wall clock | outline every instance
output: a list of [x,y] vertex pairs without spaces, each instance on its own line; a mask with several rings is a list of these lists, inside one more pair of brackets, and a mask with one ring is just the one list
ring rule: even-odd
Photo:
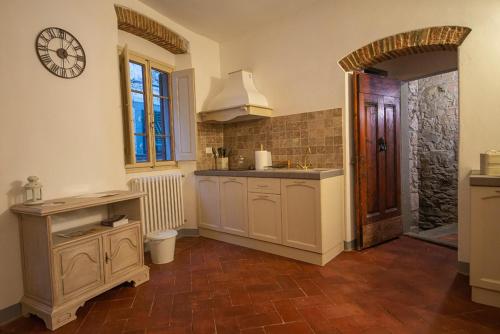
[[68,79],[77,77],[84,71],[86,63],[85,53],[81,44],[72,34],[63,29],[55,27],[50,27],[41,31],[36,38],[36,49],[38,57],[43,66],[51,73],[59,77]]

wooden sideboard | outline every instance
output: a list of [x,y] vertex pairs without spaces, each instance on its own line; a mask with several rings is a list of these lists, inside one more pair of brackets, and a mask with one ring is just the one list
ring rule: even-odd
[[[47,328],[54,330],[76,319],[76,311],[88,300],[124,282],[132,282],[136,286],[149,280],[149,267],[144,265],[143,239],[140,217],[140,199],[144,194],[139,192],[121,191],[108,191],[112,195],[100,197],[89,195],[51,200],[36,206],[15,205],[10,209],[18,214],[20,232],[23,267],[24,295],[21,302],[23,314],[35,314],[45,321]],[[63,218],[71,223],[72,214],[80,218],[91,208],[100,210],[108,215],[123,214],[128,215],[129,223],[119,227],[106,227],[97,222],[74,227],[55,232],[54,225]],[[66,237],[70,232],[80,232],[81,235]]]

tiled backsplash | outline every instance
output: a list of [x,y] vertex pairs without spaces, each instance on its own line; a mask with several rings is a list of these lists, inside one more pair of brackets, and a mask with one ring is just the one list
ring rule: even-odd
[[205,152],[206,147],[213,147],[215,148],[223,146],[223,124],[197,123],[197,169],[213,169],[215,165],[214,160],[212,155]]
[[254,151],[260,149],[261,143],[265,150],[271,151],[274,162],[291,160],[292,167],[296,167],[298,161],[303,161],[308,147],[312,150],[308,158],[313,167],[326,168],[342,168],[343,155],[342,150],[342,109],[330,109],[320,111],[289,115],[244,122],[230,123],[222,125],[216,124],[198,123],[198,169],[206,169],[213,168],[213,158],[205,153],[205,147],[216,146],[224,146],[232,149],[230,165],[234,163],[240,155],[245,156],[250,164],[254,164]]

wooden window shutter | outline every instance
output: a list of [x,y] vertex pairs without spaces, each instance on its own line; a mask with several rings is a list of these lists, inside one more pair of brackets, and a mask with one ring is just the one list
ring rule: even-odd
[[194,69],[189,69],[172,72],[172,95],[175,144],[175,157],[177,161],[190,160],[196,160],[196,139],[195,134],[196,112],[195,98],[194,77]]
[[125,156],[126,164],[135,164],[134,145],[133,126],[132,105],[130,91],[129,57],[128,48],[126,44],[121,51],[120,58],[120,70],[122,86],[123,121],[124,127],[124,140]]

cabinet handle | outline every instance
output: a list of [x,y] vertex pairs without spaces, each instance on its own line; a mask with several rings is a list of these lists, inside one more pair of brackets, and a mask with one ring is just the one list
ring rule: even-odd
[[105,254],[105,262],[108,263],[111,259],[108,255],[107,251]]
[[269,198],[269,196],[267,195],[258,195],[258,198]]
[[269,186],[267,185],[257,185],[258,188],[266,188]]
[[294,181],[295,184],[303,184],[307,181]]

